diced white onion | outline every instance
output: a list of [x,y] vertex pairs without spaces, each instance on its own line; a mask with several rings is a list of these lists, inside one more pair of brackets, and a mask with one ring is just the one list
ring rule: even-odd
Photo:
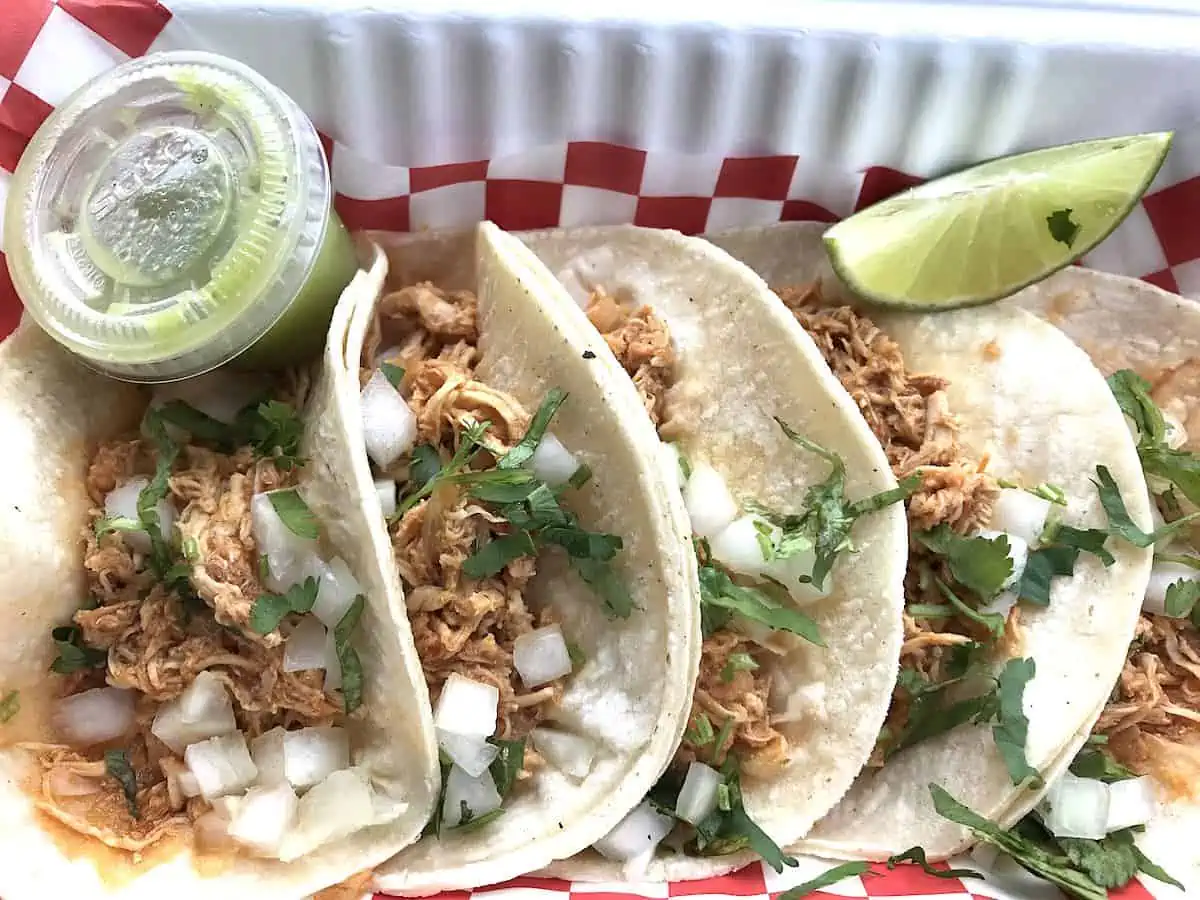
[[183,753],[187,746],[209,738],[237,732],[237,725],[229,693],[219,677],[208,671],[200,673],[179,697],[162,705],[158,710],[151,726],[151,732],[175,753]]
[[357,596],[363,593],[362,587],[342,558],[335,556],[327,564],[320,578],[318,596],[312,610],[313,615],[329,628],[335,628],[341,620]]
[[[117,487],[105,496],[105,516],[111,518],[120,517],[139,521],[137,505],[140,492],[149,485],[150,479],[144,476],[137,476]],[[169,540],[173,532],[177,515],[175,506],[165,498],[157,503],[156,507],[159,523],[159,530],[164,540]],[[150,537],[143,531],[128,531],[122,533],[124,541],[133,551],[147,554],[151,549]]]
[[710,538],[721,532],[737,517],[738,511],[737,505],[722,476],[709,463],[697,462],[692,464],[692,471],[683,490],[684,501],[690,518],[692,530],[701,537]]
[[658,812],[647,801],[643,801],[628,814],[613,830],[593,844],[593,848],[607,859],[619,862],[627,862],[645,855],[647,851],[653,851],[672,830],[675,822],[674,818]]
[[328,645],[326,628],[315,616],[305,616],[287,638],[285,648],[283,663],[283,671],[288,672],[304,671],[315,669],[325,669],[328,663],[326,657]]
[[237,814],[243,799],[243,795],[229,795],[221,797],[215,798],[209,801],[213,812],[214,812],[227,822],[231,821]]
[[1141,777],[1114,782],[1108,785],[1109,801],[1106,830],[1111,832],[1135,826],[1145,825],[1153,818],[1157,810],[1157,803],[1152,779],[1146,775]]
[[284,592],[310,575],[315,568],[319,569],[318,545],[316,541],[300,537],[290,530],[278,515],[271,500],[271,492],[263,492],[254,495],[251,501],[251,529],[259,554],[267,557],[269,572],[265,582],[268,589],[277,592]]
[[134,696],[132,692],[112,687],[105,687],[88,690],[64,697],[56,703],[53,713],[53,722],[56,730],[63,740],[72,745],[84,747],[113,740],[126,734],[134,724]]
[[197,780],[201,794],[207,800],[242,793],[255,781],[258,773],[242,733],[237,733],[219,736],[188,746],[184,754],[186,764]]
[[209,417],[226,424],[234,423],[239,412],[259,395],[264,385],[261,378],[225,369],[218,369],[201,376],[155,386],[151,406],[156,408],[171,400],[181,400]]
[[1188,581],[1200,579],[1200,570],[1176,563],[1156,560],[1153,564],[1142,607],[1145,612],[1160,615],[1166,615],[1166,594],[1169,586],[1181,580]]
[[463,818],[463,804],[473,818],[478,818],[500,807],[501,799],[490,771],[486,770],[477,777],[472,776],[456,766],[452,766],[446,780],[444,801],[442,811],[442,822],[449,827],[454,827],[460,824]]
[[486,737],[479,735],[466,735],[437,729],[438,745],[450,758],[454,764],[473,777],[477,777],[487,770],[499,753],[498,747],[488,742]]
[[495,686],[472,680],[453,672],[444,684],[434,711],[434,723],[437,728],[459,734],[472,734],[486,737],[492,735],[496,729],[499,692]]
[[745,515],[734,520],[711,539],[711,549],[714,558],[731,571],[754,578],[760,577],[768,572],[770,564],[764,556],[760,527],[767,527],[767,538],[773,547],[779,533],[778,529],[768,527],[759,516]]
[[397,485],[394,479],[378,478],[374,480],[374,485],[384,517],[390,518],[397,512]]
[[552,624],[519,636],[514,643],[513,657],[514,665],[527,688],[535,688],[571,673],[572,665],[568,649],[559,624]]
[[1001,537],[1006,537],[1009,547],[1008,558],[1012,567],[1011,575],[1004,583],[1005,588],[1011,587],[1019,581],[1028,559],[1029,545],[1024,538],[1016,534],[993,530],[980,530],[977,536],[984,539],[991,540]]
[[989,601],[978,608],[980,612],[986,614],[993,614],[1002,616],[1006,619],[1019,598],[1015,590],[1007,589],[1002,591]]
[[1067,772],[1051,787],[1044,800],[1042,817],[1047,830],[1057,837],[1072,837],[1092,839],[1103,839],[1107,834],[1109,799],[1108,786],[1096,779],[1079,778]]
[[531,736],[535,749],[554,768],[576,780],[581,780],[589,774],[596,754],[596,745],[589,739],[582,736],[545,727],[538,727],[532,732]]
[[200,796],[201,792],[198,780],[195,777],[189,770],[184,769],[178,773],[178,782],[181,793],[188,798]]
[[578,459],[552,433],[546,433],[538,444],[529,462],[529,467],[537,477],[552,487],[566,484],[580,467]]
[[1170,449],[1181,449],[1187,442],[1189,437],[1184,423],[1172,412],[1163,408],[1162,412],[1165,428],[1164,441]]
[[718,801],[718,789],[723,780],[722,775],[715,769],[699,761],[691,761],[676,803],[676,817],[696,826],[715,809]]
[[231,820],[228,829],[229,836],[244,846],[261,855],[274,856],[278,854],[284,840],[296,821],[299,801],[295,793],[288,784],[251,788],[245,795],[235,815]]
[[417,436],[417,422],[415,414],[401,395],[391,384],[381,370],[376,370],[361,391],[361,406],[365,445],[369,457],[379,469],[386,469],[413,447]]
[[1024,540],[1027,546],[1035,544],[1043,529],[1051,508],[1051,502],[1021,489],[1005,488],[1000,490],[994,503],[990,523],[991,529],[1008,533]]
[[298,791],[318,783],[337,770],[347,768],[350,762],[349,736],[344,728],[329,726],[318,726],[286,732],[284,736],[284,764],[286,780]]
[[365,775],[359,769],[343,769],[333,773],[306,793],[299,801],[296,827],[280,854],[285,861],[304,854],[322,845],[345,837],[373,824],[376,812],[373,792]]
[[251,756],[258,770],[257,785],[270,787],[287,783],[284,756],[284,740],[286,732],[283,727],[276,727],[255,738],[250,745]]

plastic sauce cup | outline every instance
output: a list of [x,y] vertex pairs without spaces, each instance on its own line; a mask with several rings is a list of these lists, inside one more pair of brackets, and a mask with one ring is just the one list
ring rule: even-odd
[[162,382],[198,375],[229,362],[256,368],[279,368],[310,358],[323,345],[334,304],[358,267],[352,241],[333,209],[329,170],[314,126],[291,99],[248,67],[219,56],[197,52],[169,52],[143,57],[114,69],[80,89],[51,114],[30,142],[9,185],[4,234],[9,269],[26,310],[52,337],[91,367],[125,381]]

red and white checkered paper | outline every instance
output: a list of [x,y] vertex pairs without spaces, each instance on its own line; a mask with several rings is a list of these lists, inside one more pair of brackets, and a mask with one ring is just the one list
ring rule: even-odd
[[[336,207],[348,227],[404,231],[467,225],[486,218],[509,230],[626,222],[696,233],[787,220],[834,221],[918,182],[918,178],[884,166],[846,173],[824,162],[789,156],[739,157],[695,156],[655,153],[601,141],[573,141],[531,148],[517,156],[414,167],[381,166],[356,155],[354,150],[323,134],[337,192]],[[0,0],[0,218],[10,176],[29,138],[55,106],[86,81],[116,64],[149,51],[172,19],[169,9],[156,0]],[[1200,129],[1178,131],[1171,154],[1152,187],[1121,227],[1084,261],[1093,267],[1143,278],[1169,290],[1200,297],[1200,228],[1194,224],[1200,205]],[[442,894],[440,900],[662,900],[675,897],[767,900],[826,871],[830,862],[803,857],[798,867],[778,874],[759,864],[719,878],[677,883],[573,883],[558,879],[524,877],[496,886]],[[933,877],[912,866],[872,865],[866,875],[850,877],[811,896],[924,900],[1060,896],[1046,884],[989,874],[984,880]],[[22,311],[6,267],[0,264],[0,338],[14,329]],[[1109,895],[1116,900],[1147,900],[1168,895],[1157,882],[1134,883]],[[981,869],[966,858],[955,864]]]

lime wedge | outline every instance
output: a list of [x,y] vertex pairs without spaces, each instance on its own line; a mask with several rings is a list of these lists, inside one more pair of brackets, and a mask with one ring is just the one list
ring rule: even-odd
[[1169,148],[1173,133],[1163,132],[1081,142],[996,159],[926,183],[882,201],[829,228],[824,239],[833,266],[841,278],[862,298],[884,305],[921,309],[948,309],[985,303],[1002,298],[1072,263],[1110,234],[1129,212],[1153,180]]

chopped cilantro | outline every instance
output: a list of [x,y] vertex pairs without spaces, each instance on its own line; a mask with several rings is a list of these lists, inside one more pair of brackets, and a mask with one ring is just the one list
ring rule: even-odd
[[581,647],[576,643],[572,641],[566,641],[568,655],[573,671],[577,671],[581,667],[587,662],[587,656]]
[[1054,544],[1072,548],[1088,553],[1097,557],[1105,567],[1115,564],[1115,559],[1105,546],[1109,534],[1101,529],[1080,529],[1064,524],[1060,524],[1054,533],[1053,540]]
[[404,368],[388,362],[381,362],[380,369],[388,381],[396,391],[400,389],[405,376],[405,372]]
[[935,577],[934,581],[938,589],[961,616],[978,624],[987,629],[993,636],[1000,637],[1004,632],[1006,617],[997,613],[986,613],[975,610],[958,597],[944,582]]
[[274,631],[289,613],[305,613],[310,612],[317,598],[319,586],[316,578],[310,576],[300,583],[292,586],[284,594],[264,593],[257,597],[252,608],[249,623],[251,629],[258,634],[268,634]]
[[825,646],[816,624],[813,620],[793,607],[775,600],[762,589],[738,585],[721,569],[712,565],[700,565],[699,570],[702,609],[706,636],[726,624],[732,613],[766,625],[772,629],[793,633],[818,646]]
[[699,713],[692,721],[684,736],[684,740],[699,748],[706,747],[713,742],[715,734],[709,717],[704,713]]
[[553,417],[567,398],[567,393],[556,387],[548,391],[531,420],[527,431],[516,445],[496,463],[498,469],[512,469],[522,467],[530,460],[543,437]]
[[732,682],[737,672],[742,671],[753,671],[758,669],[759,665],[750,654],[743,652],[736,652],[730,654],[721,672],[721,680],[726,683]]
[[502,798],[507,797],[518,777],[524,765],[525,745],[525,740],[504,740],[493,737],[487,740],[498,748],[498,753],[489,768],[498,792]]
[[534,555],[537,549],[529,532],[519,530],[489,541],[465,560],[462,566],[463,574],[472,579],[481,579],[490,577],[500,572],[511,562],[521,557]]
[[[1108,384],[1121,409],[1134,423],[1139,433],[1138,452],[1145,473],[1165,479],[1179,489],[1192,503],[1200,505],[1200,457],[1188,451],[1173,449],[1167,445],[1168,429],[1164,416],[1150,396],[1150,383],[1130,370],[1120,370],[1109,377]],[[1174,500],[1173,492],[1169,492],[1168,502]]]
[[695,827],[694,849],[701,855],[724,855],[744,849],[751,850],[776,872],[781,872],[784,867],[794,867],[798,864],[796,859],[785,854],[773,840],[751,818],[745,810],[740,785],[740,773],[736,757],[730,754],[720,769],[723,781],[722,803]]
[[231,426],[212,417],[182,400],[174,399],[163,404],[157,411],[162,420],[169,424],[189,433],[196,441],[219,446],[226,450],[233,450]]
[[97,519],[94,528],[96,538],[100,538],[109,533],[116,532],[131,532],[144,530],[142,523],[136,519],[120,516],[102,517]]
[[[1086,749],[1080,751],[1070,765],[1070,772],[1080,778],[1088,778],[1100,780],[1109,783],[1131,779],[1137,777],[1135,773],[1123,766],[1106,753],[1100,750],[1090,750]],[[1106,737],[1100,734],[1095,737]]]
[[692,467],[689,460],[680,448],[678,444],[672,442],[671,445],[675,450],[679,470],[684,482],[691,478],[692,471]]
[[440,485],[463,472],[471,459],[481,447],[490,425],[488,421],[478,422],[465,422],[459,436],[459,446],[449,461],[443,465],[435,449],[430,446],[427,452],[422,449],[425,445],[415,448],[410,474],[410,483],[414,489],[399,503],[397,516],[401,516],[431,494]]
[[503,808],[497,808],[479,816],[475,816],[465,800],[460,801],[461,818],[458,825],[452,829],[462,833],[470,833],[481,829],[502,816],[504,812]]
[[156,460],[155,473],[148,483],[139,493],[136,506],[139,520],[151,543],[150,565],[154,572],[162,577],[174,562],[171,545],[163,535],[157,507],[168,496],[170,472],[179,453],[179,446],[168,436],[164,420],[153,410],[146,414],[144,422],[146,429],[156,446]]
[[1007,536],[1002,534],[994,538],[976,537],[964,537],[951,530],[948,525],[942,524],[932,530],[915,533],[915,539],[929,549],[947,559],[951,573],[956,581],[986,601],[998,594],[1012,574],[1013,568],[1010,545]]
[[1073,209],[1065,208],[1052,212],[1046,219],[1047,226],[1052,239],[1071,248],[1080,229],[1080,225],[1071,219]]
[[89,647],[83,642],[82,631],[77,625],[55,627],[50,633],[58,651],[58,655],[51,665],[51,671],[60,674],[68,674],[87,669],[103,667],[107,662],[107,652]]
[[602,602],[606,614],[615,618],[628,618],[636,606],[626,587],[617,576],[615,572],[607,562],[582,558],[571,558],[570,563],[571,567],[576,573],[597,595]]
[[1156,551],[1154,555],[1156,561],[1173,563],[1188,567],[1193,569],[1200,570],[1200,557],[1183,554],[1176,554]]
[[1058,546],[1049,546],[1030,551],[1025,568],[1016,588],[1019,599],[1043,607],[1048,606],[1050,602],[1050,590],[1053,577],[1072,575],[1079,552],[1077,548]]
[[857,501],[850,501],[845,494],[846,466],[839,455],[803,437],[788,426],[781,418],[774,419],[791,442],[829,462],[832,471],[824,481],[810,487],[806,493],[803,512],[798,514],[782,514],[756,504],[752,508],[783,532],[775,547],[775,556],[784,557],[811,549],[816,556],[810,580],[817,589],[821,589],[840,552],[851,548],[850,533],[855,522],[862,516],[908,498],[919,484],[919,476],[902,479],[898,487]]
[[342,673],[342,689],[344,711],[348,714],[353,712],[362,704],[363,674],[360,657],[350,642],[361,618],[365,607],[365,595],[358,594],[334,628],[334,648]]
[[181,400],[171,400],[154,412],[164,421],[190,433],[196,441],[212,445],[225,452],[231,452],[242,446],[250,446],[258,458],[272,458],[280,469],[288,471],[303,462],[299,455],[299,446],[303,431],[303,422],[293,406],[276,400],[250,403],[240,411],[232,424],[217,420]]
[[912,618],[947,618],[955,615],[955,608],[947,604],[907,604],[904,611]]
[[274,510],[288,530],[300,538],[316,541],[320,534],[320,527],[316,517],[295,488],[271,491],[267,495]]
[[1001,488],[1018,489],[1058,506],[1066,506],[1067,502],[1065,491],[1060,487],[1051,483],[1043,482],[1031,487],[1024,487],[1018,483],[1007,479],[998,479],[998,484]]
[[1007,661],[997,680],[997,722],[992,727],[993,739],[1004,761],[1014,786],[1030,781],[1035,784],[1041,784],[1041,774],[1029,764],[1026,754],[1029,721],[1023,711],[1024,693],[1029,681],[1036,675],[1036,664],[1032,658],[1015,658]]
[[1200,581],[1192,579],[1180,579],[1168,585],[1165,594],[1165,611],[1168,616],[1176,618],[1184,618],[1191,617],[1196,609],[1197,602],[1200,598]]
[[784,891],[778,895],[777,900],[802,900],[818,890],[834,885],[847,878],[864,875],[870,872],[870,864],[863,861],[853,861],[844,863],[831,867],[820,875],[801,884]]
[[579,466],[567,481],[567,486],[573,489],[577,490],[581,488],[591,480],[593,473],[590,467],[585,464],[580,464]]
[[0,724],[5,724],[11,720],[20,711],[20,703],[19,692],[16,690],[9,690],[0,701]]
[[110,749],[105,752],[104,757],[106,774],[117,780],[121,787],[131,816],[135,819],[140,818],[137,797],[138,788],[135,774],[126,751],[117,749]]
[[441,460],[436,448],[429,444],[422,444],[414,447],[409,468],[409,483],[415,489],[419,489],[436,477],[442,466]]
[[909,863],[920,867],[924,873],[936,878],[949,879],[976,878],[982,879],[983,875],[975,870],[963,868],[962,869],[948,868],[940,869],[929,863],[923,848],[919,846],[914,846],[899,854],[889,857],[886,861],[887,869],[892,870],[898,865]]

